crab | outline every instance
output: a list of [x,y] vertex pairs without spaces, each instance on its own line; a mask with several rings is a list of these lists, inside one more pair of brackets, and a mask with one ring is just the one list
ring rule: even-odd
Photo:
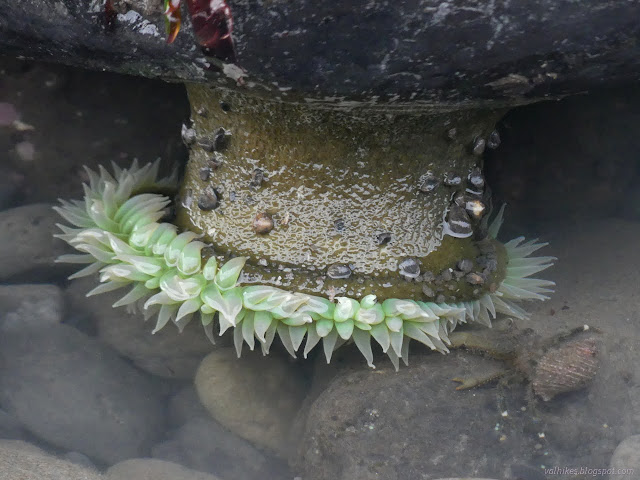
[[474,388],[496,380],[503,380],[513,373],[529,382],[532,394],[547,402],[561,394],[579,390],[588,386],[596,375],[600,360],[599,344],[596,336],[600,331],[586,325],[561,332],[550,338],[539,338],[531,329],[517,330],[511,321],[507,321],[491,331],[470,330],[453,332],[449,337],[453,347],[464,348],[473,352],[484,353],[495,359],[505,361],[505,368],[482,376],[469,378],[457,377],[451,380],[460,384],[456,389],[461,390]]

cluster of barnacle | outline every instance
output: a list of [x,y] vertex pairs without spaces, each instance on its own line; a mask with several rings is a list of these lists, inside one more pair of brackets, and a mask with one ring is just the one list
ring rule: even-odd
[[[421,193],[428,193],[434,191],[442,182],[445,186],[455,189],[451,199],[451,203],[444,226],[444,234],[459,238],[467,238],[478,232],[482,235],[482,230],[486,229],[487,222],[481,222],[487,211],[487,204],[490,200],[490,192],[485,189],[486,183],[480,167],[475,167],[468,174],[465,185],[461,176],[453,172],[446,172],[441,180],[430,171],[423,175],[419,180],[418,188]],[[479,136],[475,138],[471,147],[471,153],[476,156],[482,155],[487,147],[491,149],[497,148],[500,143],[500,137],[498,131],[494,131],[485,139]],[[455,128],[449,130],[448,135],[452,140],[456,137],[457,133]],[[459,189],[464,186],[466,187],[464,191]]]
[[[213,329],[216,318],[220,335],[234,326],[234,340],[239,355],[245,342],[252,350],[258,341],[264,353],[268,352],[276,334],[293,357],[306,337],[304,356],[322,340],[327,362],[339,343],[352,340],[372,367],[371,339],[375,340],[397,368],[401,357],[407,363],[409,342],[413,339],[436,351],[447,352],[448,334],[459,322],[476,321],[489,325],[498,311],[523,319],[528,314],[514,302],[523,299],[545,299],[553,282],[528,277],[552,265],[553,257],[529,257],[545,244],[519,238],[505,244],[508,261],[506,276],[497,289],[472,301],[453,303],[420,302],[406,299],[388,299],[379,303],[374,295],[368,295],[359,300],[340,296],[335,303],[326,298],[259,285],[241,286],[239,281],[245,258],[233,258],[220,266],[213,255],[203,265],[201,254],[205,246],[192,231],[179,233],[174,225],[160,222],[170,201],[166,196],[149,192],[161,190],[175,183],[175,177],[158,179],[158,162],[140,167],[135,162],[128,170],[114,166],[114,176],[101,167],[98,174],[87,169],[90,182],[85,187],[84,201],[65,201],[55,210],[74,227],[59,225],[62,234],[57,235],[81,253],[61,256],[58,261],[88,265],[71,277],[77,277],[99,273],[100,284],[89,295],[130,287],[130,291],[113,306],[140,306],[148,319],[157,313],[156,332],[171,321],[181,330],[197,313],[208,337],[213,341]],[[502,210],[487,230],[495,238],[502,222]]]

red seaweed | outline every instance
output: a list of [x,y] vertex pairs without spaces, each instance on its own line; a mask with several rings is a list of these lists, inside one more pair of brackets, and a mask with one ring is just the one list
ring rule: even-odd
[[207,55],[212,56],[224,61],[235,62],[235,55],[232,35],[233,22],[230,8],[225,0],[186,0],[192,23],[197,40]]

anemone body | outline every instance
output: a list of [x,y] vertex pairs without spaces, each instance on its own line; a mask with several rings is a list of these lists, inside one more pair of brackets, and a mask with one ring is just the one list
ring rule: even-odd
[[[65,201],[55,210],[73,226],[58,225],[62,231],[58,236],[81,253],[61,256],[58,261],[87,265],[71,278],[99,273],[100,283],[88,296],[124,288],[130,289],[114,306],[141,307],[146,317],[157,316],[154,333],[172,321],[180,330],[197,315],[210,341],[214,341],[214,323],[220,335],[233,327],[235,345],[239,355],[245,342],[253,350],[258,343],[266,355],[276,335],[292,356],[301,350],[304,357],[321,341],[328,362],[338,344],[352,340],[373,367],[372,339],[378,344],[397,368],[401,357],[407,363],[409,343],[414,340],[442,353],[447,353],[448,333],[462,322],[478,322],[490,326],[498,311],[517,318],[526,318],[528,313],[515,302],[523,300],[544,300],[554,283],[529,277],[553,264],[553,257],[533,257],[529,256],[546,244],[517,238],[504,244],[507,260],[504,278],[496,289],[470,301],[451,303],[424,302],[391,298],[378,302],[375,295],[366,295],[359,299],[343,296],[331,301],[324,297],[289,291],[268,285],[241,285],[241,274],[245,261],[245,257],[236,257],[221,265],[214,255],[203,261],[201,252],[205,246],[192,231],[179,233],[176,225],[160,222],[171,199],[163,195],[149,192],[162,191],[175,184],[175,177],[158,178],[158,162],[139,167],[136,161],[128,170],[115,166],[113,175],[102,168],[98,173],[88,170],[89,180],[83,201]],[[495,238],[502,222],[502,209],[489,227],[489,235]]]
[[[451,203],[471,201],[489,206],[490,192],[481,173],[482,157],[472,149],[475,140],[487,141],[503,111],[499,110],[424,111],[394,110],[389,104],[327,109],[288,97],[266,98],[253,91],[226,89],[216,85],[187,85],[192,112],[186,140],[190,151],[176,207],[176,225],[202,235],[203,242],[214,244],[217,254],[246,257],[244,284],[268,285],[318,296],[349,296],[357,299],[373,293],[380,299],[405,298],[428,301],[436,300],[423,294],[423,281],[415,279],[417,271],[439,274],[464,259],[476,259],[481,253],[475,240],[481,222],[470,220],[464,208],[453,208],[462,218],[452,219]],[[497,272],[480,285],[471,285],[462,278],[446,281],[446,301],[460,301],[478,297],[500,276]],[[255,231],[255,220],[270,215],[269,228]],[[463,231],[456,229],[455,222],[471,226]],[[435,292],[436,284],[427,286]]]

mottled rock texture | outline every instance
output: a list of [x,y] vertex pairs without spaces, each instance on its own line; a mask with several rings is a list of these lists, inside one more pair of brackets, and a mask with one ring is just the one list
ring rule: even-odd
[[[640,5],[636,2],[590,0],[581,2],[546,0],[538,2],[449,1],[429,0],[424,2],[351,0],[344,2],[317,0],[259,2],[241,0],[228,2],[232,9],[237,63],[247,71],[247,80],[262,83],[277,92],[279,87],[290,87],[304,95],[367,98],[424,100],[438,103],[521,97],[541,98],[550,93],[574,92],[605,83],[635,79],[640,67],[639,23]],[[4,4],[0,25],[0,50],[6,53],[140,75],[183,80],[205,80],[225,77],[216,69],[206,70],[203,55],[194,46],[189,20],[185,21],[181,34],[172,46],[165,45],[160,2],[155,6],[146,0],[115,1],[121,11],[132,10],[118,17],[113,28],[107,28],[101,1],[59,0],[24,0]]]

